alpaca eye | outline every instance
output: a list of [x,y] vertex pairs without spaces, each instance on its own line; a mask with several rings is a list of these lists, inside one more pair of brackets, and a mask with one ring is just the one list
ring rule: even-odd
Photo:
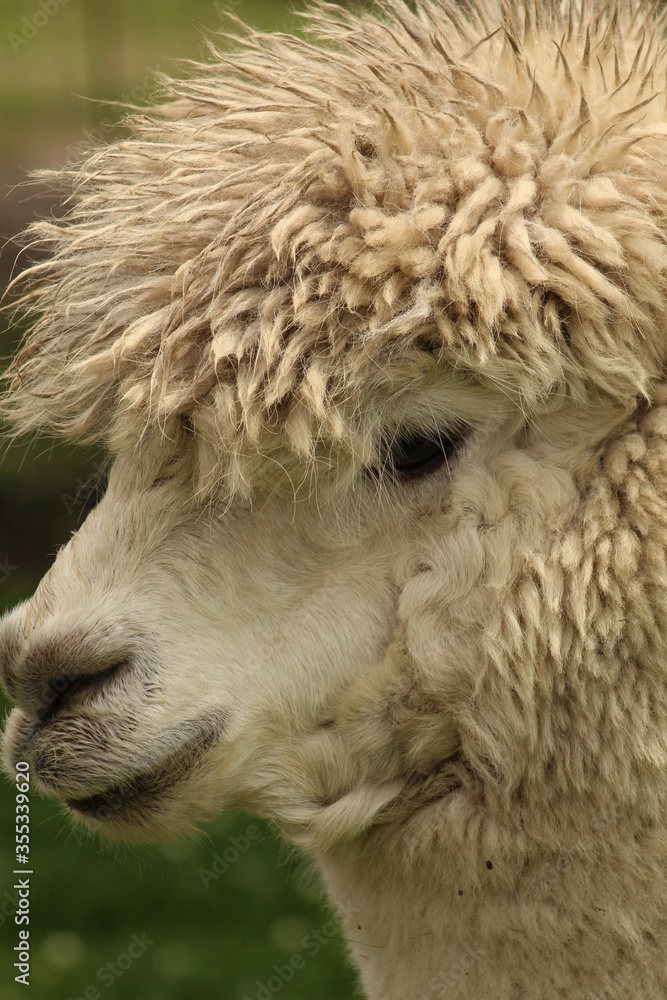
[[382,465],[385,470],[399,480],[413,480],[436,470],[444,465],[449,465],[463,440],[463,433],[459,431],[436,431],[425,435],[417,433],[409,434],[397,438],[391,442]]

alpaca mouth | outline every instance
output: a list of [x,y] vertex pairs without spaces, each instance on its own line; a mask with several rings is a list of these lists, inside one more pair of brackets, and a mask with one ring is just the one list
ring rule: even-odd
[[[110,821],[133,820],[168,798],[172,789],[188,777],[200,764],[207,752],[219,742],[226,730],[227,716],[222,710],[183,722],[164,731],[143,747],[144,769],[132,771],[125,767],[110,775],[103,762],[111,753],[117,761],[134,762],[142,752],[136,745],[137,724],[122,728],[119,718],[91,717],[81,714],[75,719],[37,723],[26,717],[20,709],[14,709],[4,740],[5,767],[11,772],[19,759],[29,761],[32,779],[43,792],[60,799],[80,817],[103,824]],[[155,746],[169,748],[160,753]]]
[[131,818],[136,822],[136,813],[145,813],[169,796],[170,791],[188,777],[197,767],[205,755],[220,739],[225,729],[225,718],[221,714],[190,722],[191,734],[177,749],[163,759],[158,766],[139,773],[103,791],[88,796],[65,799],[65,804],[74,812],[87,819],[103,823],[111,821],[122,821]]

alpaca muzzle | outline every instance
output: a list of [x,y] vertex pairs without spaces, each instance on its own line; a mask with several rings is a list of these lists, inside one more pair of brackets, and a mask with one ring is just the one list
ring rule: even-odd
[[0,679],[14,707],[4,733],[4,759],[10,769],[17,760],[28,760],[45,790],[60,794],[61,789],[89,789],[92,777],[96,785],[103,780],[96,759],[122,741],[138,724],[123,713],[124,696],[132,690],[141,703],[146,701],[147,667],[138,654],[136,637],[126,621],[125,630],[99,623],[84,629],[69,622],[54,623],[51,619],[37,627],[29,621],[28,605],[22,605],[0,621]]
[[133,669],[133,644],[125,639],[119,644],[105,625],[82,633],[81,628],[62,628],[31,631],[20,607],[0,622],[0,678],[9,697],[35,725],[43,726],[63,711],[90,701],[104,689],[113,688],[121,679],[121,675]]

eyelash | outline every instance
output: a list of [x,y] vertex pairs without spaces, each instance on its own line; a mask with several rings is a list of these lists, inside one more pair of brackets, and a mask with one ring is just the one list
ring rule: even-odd
[[396,436],[381,449],[382,458],[372,471],[377,475],[389,475],[397,482],[411,482],[424,477],[445,465],[450,468],[465,439],[466,428],[439,430],[423,434],[416,432]]

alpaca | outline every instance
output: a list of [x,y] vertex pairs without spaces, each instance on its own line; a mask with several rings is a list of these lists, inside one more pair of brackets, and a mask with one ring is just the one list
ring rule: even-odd
[[59,173],[72,193],[65,218],[35,223],[29,235],[52,252],[24,273],[19,307],[31,317],[31,333],[15,361],[1,411],[17,434],[41,431],[105,444],[111,461],[108,489],[29,599],[6,616],[0,629],[0,670],[14,707],[3,740],[6,767],[27,760],[36,786],[63,801],[74,817],[113,839],[171,837],[230,807],[264,816],[315,860],[341,917],[368,1000],[641,1000],[667,996],[667,138],[665,12],[639,1],[384,0],[364,14],[321,3],[308,14],[305,39],[245,31],[231,55],[217,50],[185,80],[164,80],[162,102],[129,120],[129,134]]

